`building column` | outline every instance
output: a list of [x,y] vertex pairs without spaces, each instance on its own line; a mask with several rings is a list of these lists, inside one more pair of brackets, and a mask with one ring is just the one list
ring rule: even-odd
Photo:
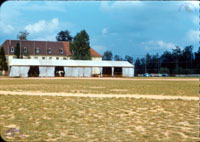
[[114,75],[114,67],[112,67],[112,78]]
[[102,75],[103,67],[100,67],[100,77],[102,77]]

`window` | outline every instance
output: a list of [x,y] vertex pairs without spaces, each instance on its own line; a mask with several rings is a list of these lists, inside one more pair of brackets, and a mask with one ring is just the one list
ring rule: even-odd
[[45,58],[46,57],[42,57],[43,61]]
[[34,59],[38,59],[37,55],[35,58],[34,56]]
[[6,56],[6,61],[8,61],[8,56]]
[[35,53],[39,53],[39,48],[36,48],[35,51]]
[[59,57],[56,57],[56,60],[59,60]]
[[49,57],[49,60],[53,59],[51,58],[53,57]]
[[27,49],[28,48],[24,47],[24,53],[27,53]]
[[13,53],[14,53],[14,48],[12,46],[10,52]]
[[47,51],[48,54],[51,54],[52,53],[51,48],[48,48]]
[[67,60],[67,58],[65,57],[63,57],[63,60]]
[[62,54],[64,53],[64,50],[62,49],[59,50],[61,55]]

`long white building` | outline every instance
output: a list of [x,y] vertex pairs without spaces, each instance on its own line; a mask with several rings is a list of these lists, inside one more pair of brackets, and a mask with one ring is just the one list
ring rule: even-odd
[[[10,72],[9,76],[12,77],[33,77],[31,76],[40,77],[53,77],[61,75],[67,77],[91,77],[95,75],[104,76],[114,76],[133,77],[134,75],[134,66],[128,62],[126,61],[98,61],[84,60],[86,61],[80,60],[59,60],[61,61],[55,60],[47,60],[27,59],[13,59],[10,64]],[[100,71],[99,72],[98,74],[92,69],[95,68]]]

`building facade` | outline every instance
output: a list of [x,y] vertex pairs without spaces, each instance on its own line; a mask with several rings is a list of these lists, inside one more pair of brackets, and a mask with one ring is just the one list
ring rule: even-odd
[[[69,42],[65,42],[59,41],[55,42],[51,41],[39,41],[21,40],[7,40],[0,46],[4,48],[5,53],[8,64],[10,66],[11,61],[17,57],[14,54],[15,48],[18,42],[19,43],[21,52],[20,54],[23,58],[24,59],[29,59],[48,60],[70,60],[72,59],[72,55],[70,51],[69,44]],[[101,55],[97,52],[94,49],[90,48],[90,52],[92,57],[92,60],[99,61],[103,60],[102,59],[102,55]],[[92,69],[95,70],[95,69],[96,68]]]

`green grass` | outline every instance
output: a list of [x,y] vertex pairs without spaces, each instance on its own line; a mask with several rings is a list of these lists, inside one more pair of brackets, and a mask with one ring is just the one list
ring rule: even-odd
[[90,142],[94,141],[98,142],[102,142],[106,141],[111,142],[132,142],[136,141],[138,142],[153,141],[172,142],[181,141],[190,142],[197,140],[198,132],[197,122],[198,114],[198,101],[166,100],[135,99],[127,98],[81,98],[75,97],[31,96],[22,96],[0,95],[0,120],[1,134],[4,134],[8,129],[13,127],[19,129],[23,132],[23,137],[22,141],[56,141],[65,142],[69,141],[80,142]]
[[38,80],[30,79],[13,79],[11,80],[0,80],[0,91],[29,91],[52,92],[56,92],[77,93],[81,93],[108,94],[142,94],[159,95],[192,96],[198,96],[199,86],[199,82],[197,81],[184,81],[150,80],[91,80],[65,79],[44,79]]

